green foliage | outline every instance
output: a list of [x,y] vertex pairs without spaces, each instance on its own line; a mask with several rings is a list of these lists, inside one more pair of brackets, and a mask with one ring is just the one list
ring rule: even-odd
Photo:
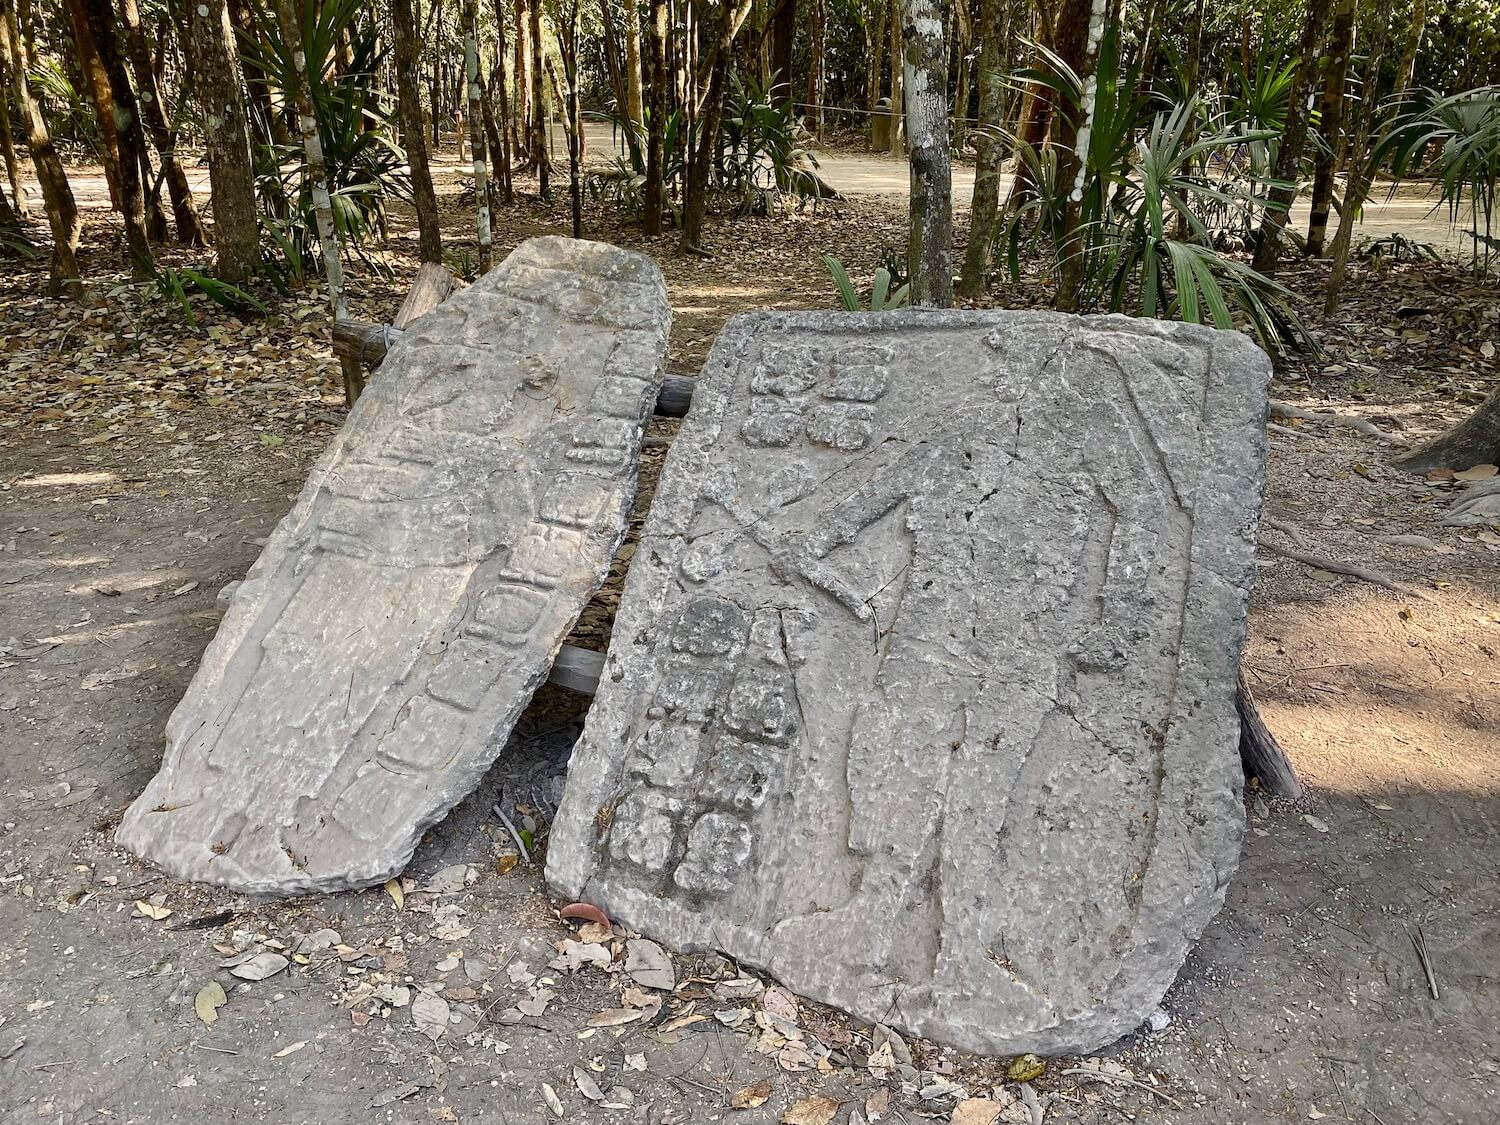
[[[876,312],[898,309],[906,306],[909,298],[909,285],[904,283],[892,289],[892,274],[884,267],[878,267],[875,272],[867,311]],[[826,254],[821,256],[821,260],[833,279],[845,311],[853,312],[866,311],[859,295],[842,263],[834,256]]]
[[[366,7],[361,0],[328,0],[320,6],[310,0],[300,0],[309,89],[322,145],[335,227],[345,248],[355,251],[385,229],[384,197],[411,198],[411,187],[404,154],[390,139],[390,116],[380,105],[375,74],[385,55],[374,22],[360,18]],[[297,125],[288,113],[290,142],[258,145],[255,156],[257,192],[264,212],[277,223],[272,245],[279,254],[294,251],[298,262],[288,262],[291,274],[302,275],[308,262],[315,261],[316,225],[307,161]],[[252,28],[239,37],[243,62],[284,94],[285,105],[293,105],[293,53],[267,0],[251,0]],[[341,55],[346,34],[352,57]]]
[[265,315],[267,311],[266,306],[250,292],[197,269],[168,267],[157,271],[155,281],[159,293],[179,305],[190,324],[196,325],[197,321],[188,296],[194,292],[201,293],[214,303],[238,315],[254,312]]
[[[781,94],[785,87],[765,88],[732,74],[715,147],[709,187],[732,200],[736,214],[772,214],[790,196],[800,204],[821,198],[824,189],[816,173],[817,160],[809,148],[792,99]],[[616,137],[624,137],[626,151],[617,155],[607,168],[589,173],[586,183],[592,195],[609,201],[634,214],[644,206],[646,177],[646,134],[616,105],[605,114]],[[684,152],[696,146],[702,121],[695,121],[684,137],[684,117],[679,109],[668,117],[663,128],[663,202],[678,219],[685,175]]]
[[1225,130],[1198,135],[1202,112],[1196,96],[1155,113],[1141,93],[1139,62],[1122,68],[1115,34],[1105,33],[1096,73],[1092,119],[1085,114],[1084,85],[1061,58],[1038,46],[1044,66],[1018,75],[1018,80],[1043,83],[1052,89],[1058,112],[1088,126],[1081,170],[1065,184],[1056,146],[1040,152],[1012,138],[1033,179],[1010,220],[1003,241],[1012,278],[1019,281],[1021,251],[1028,246],[1045,250],[1059,272],[1065,262],[1081,266],[1082,284],[1077,301],[1079,311],[1110,311],[1231,328],[1245,322],[1267,350],[1280,355],[1288,345],[1316,347],[1292,309],[1285,289],[1220,248],[1226,224],[1243,222],[1264,203],[1244,155],[1244,145],[1271,140],[1269,131],[1251,129],[1248,114]]
[[1371,240],[1361,248],[1360,256],[1367,259],[1387,259],[1398,262],[1440,261],[1440,256],[1431,244],[1412,239],[1394,231],[1384,236]]
[[101,144],[96,115],[88,98],[78,91],[56,56],[45,56],[34,60],[28,75],[31,90],[47,119],[52,141],[62,149],[86,149],[94,160],[102,159]]
[[805,131],[798,120],[795,105],[783,86],[764,88],[756,81],[745,81],[736,74],[731,76],[720,133],[716,141],[714,181],[718,188],[737,199],[739,213],[771,213],[787,195],[802,202],[819,199],[820,190],[816,159],[804,141]]
[[1447,207],[1450,223],[1457,225],[1467,216],[1468,233],[1473,241],[1473,261],[1476,272],[1486,272],[1500,252],[1494,228],[1500,191],[1500,85],[1490,85],[1445,96],[1426,88],[1409,91],[1379,136],[1372,156],[1376,168],[1388,162],[1390,174],[1395,182],[1418,175],[1431,177],[1439,206]]
[[24,231],[17,227],[0,228],[0,256],[15,258],[23,260],[37,260],[44,256],[44,252],[29,239]]

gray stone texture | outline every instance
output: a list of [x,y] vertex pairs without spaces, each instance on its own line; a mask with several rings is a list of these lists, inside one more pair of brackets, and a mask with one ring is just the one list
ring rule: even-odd
[[659,388],[670,317],[663,278],[648,257],[601,244],[549,237],[526,241],[496,269],[423,317],[396,344],[245,579],[169,724],[163,768],[124,816],[117,842],[173,874],[249,892],[288,894],[369,885],[401,871],[424,832],[479,783],[583,607],[606,575],[634,499],[640,435]]
[[1093,1051],[1139,1025],[1158,1002],[1226,891],[1243,827],[1233,685],[1246,619],[1265,466],[1266,357],[1240,334],[1144,320],[1010,312],[900,312],[879,314],[753,314],[733,319],[717,340],[666,468],[629,575],[598,695],[575,753],[549,847],[547,877],[563,895],[599,904],[614,918],[680,948],[715,948],[771,972],[803,995],[976,1052]]

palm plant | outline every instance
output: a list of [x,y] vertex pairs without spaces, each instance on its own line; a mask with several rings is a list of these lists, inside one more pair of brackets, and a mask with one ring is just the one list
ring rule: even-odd
[[[1107,311],[1231,327],[1245,322],[1268,351],[1281,355],[1288,345],[1315,346],[1281,286],[1220,249],[1223,217],[1259,207],[1268,181],[1222,174],[1245,144],[1271,140],[1271,130],[1251,130],[1243,123],[1198,136],[1200,105],[1196,95],[1156,113],[1141,95],[1138,68],[1121,69],[1115,36],[1111,30],[1101,45],[1081,178],[1060,184],[1058,155],[1012,140],[1031,173],[1031,185],[1011,218],[1004,240],[1012,279],[1019,280],[1021,249],[1027,244],[1045,247],[1058,270],[1065,260],[1081,268],[1078,311]],[[1061,58],[1039,47],[1044,66],[1015,76],[1018,83],[1040,82],[1051,88],[1059,112],[1084,121],[1083,83]]]
[[[361,22],[362,0],[330,0],[320,5],[304,1],[301,5],[303,45],[309,86],[323,148],[334,220],[342,245],[357,249],[385,227],[384,196],[410,198],[411,190],[404,154],[389,136],[390,113],[381,106],[375,78],[385,52],[373,22]],[[315,238],[312,194],[302,145],[272,143],[256,152],[257,188],[263,207],[284,240],[292,242],[302,258]],[[244,64],[261,72],[269,84],[286,91],[292,81],[294,47],[285,41],[275,14],[263,0],[251,0],[252,28],[240,37]],[[347,40],[349,56],[339,57]]]
[[1378,139],[1371,158],[1376,168],[1389,161],[1390,174],[1395,182],[1417,175],[1430,175],[1439,198],[1435,208],[1446,206],[1450,223],[1457,225],[1468,213],[1468,233],[1473,242],[1475,272],[1487,272],[1500,249],[1494,226],[1500,192],[1500,85],[1490,85],[1446,96],[1426,88],[1408,91]]
[[[867,311],[875,312],[892,310],[905,307],[909,298],[909,284],[903,282],[892,289],[893,275],[884,265],[875,270]],[[860,296],[842,263],[833,255],[823,254],[820,259],[833,278],[844,309],[851,312],[866,311]]]

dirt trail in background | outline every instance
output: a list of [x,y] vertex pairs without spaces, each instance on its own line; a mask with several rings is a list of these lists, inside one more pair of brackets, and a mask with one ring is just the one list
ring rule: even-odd
[[[1434,197],[1419,185],[1404,185],[1389,199],[1389,184],[1378,184],[1372,201],[1364,210],[1357,234],[1374,239],[1395,232],[1413,240],[1427,243],[1446,256],[1468,252],[1473,243],[1461,227],[1449,224],[1445,208],[1434,211]],[[816,153],[820,175],[843,194],[856,197],[897,196],[904,198],[909,194],[908,166],[905,160],[885,155],[843,149]],[[101,168],[84,165],[68,170],[78,206],[90,210],[110,208],[109,194]],[[594,123],[585,125],[586,167],[599,167],[609,162],[620,147],[608,125]],[[973,188],[974,170],[971,164],[956,164],[953,169],[953,195],[956,215],[967,215]],[[448,180],[449,191],[457,190],[452,181],[469,170],[451,150],[433,157],[435,180]],[[195,193],[206,201],[208,193],[208,170],[202,166],[188,168],[188,179]],[[566,181],[566,143],[560,130],[554,127],[553,145],[560,183]],[[1292,207],[1292,226],[1305,232],[1309,210],[1304,198]],[[1003,175],[1000,197],[1009,192],[1012,176]],[[33,201],[41,198],[34,179],[27,183]],[[1332,217],[1328,234],[1330,245],[1337,228],[1337,214]]]

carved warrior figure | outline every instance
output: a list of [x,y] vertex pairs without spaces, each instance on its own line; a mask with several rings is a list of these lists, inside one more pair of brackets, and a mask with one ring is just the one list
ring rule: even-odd
[[548,879],[566,895],[596,903],[627,924],[682,947],[710,947],[769,970],[800,993],[973,1050],[991,1052],[1095,1050],[1136,1026],[1160,999],[1226,890],[1242,832],[1234,691],[1264,478],[1267,359],[1241,335],[1147,321],[1043,314],[925,312],[871,315],[757,314],[734,319],[716,343],[665,471],[625,588],[599,693],[574,758],[548,852]]
[[659,390],[670,312],[661,275],[647,257],[595,243],[541,237],[523,244],[499,267],[416,322],[392,351],[241,587],[169,727],[163,769],[127,812],[118,842],[177,875],[254,892],[289,893],[368,885],[402,870],[423,832],[477,785],[588,599],[598,587],[623,536],[634,493],[640,434]]

